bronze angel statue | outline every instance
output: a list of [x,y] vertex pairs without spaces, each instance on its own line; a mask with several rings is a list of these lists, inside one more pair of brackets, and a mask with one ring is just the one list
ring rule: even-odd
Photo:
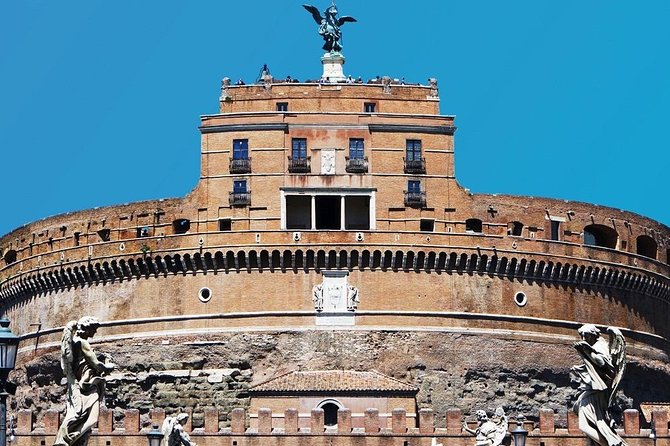
[[340,52],[342,48],[340,41],[342,40],[342,34],[340,28],[345,22],[357,22],[353,17],[347,16],[337,17],[338,13],[337,7],[333,4],[323,12],[326,17],[322,17],[317,7],[310,5],[303,5],[304,8],[311,13],[314,19],[319,26],[319,33],[323,38],[325,42],[323,49],[328,52]]
[[614,327],[608,327],[609,343],[600,336],[600,331],[595,325],[586,324],[577,330],[582,340],[576,343],[574,347],[583,359],[583,363],[572,368],[572,374],[580,384],[579,388],[581,392],[573,408],[578,415],[580,429],[599,446],[613,446],[626,445],[623,439],[615,432],[609,411],[610,407],[623,375],[626,360],[625,355],[625,340],[620,330]]
[[77,321],[72,321],[67,324],[64,330],[61,343],[61,366],[67,382],[66,414],[57,433],[54,446],[85,446],[91,433],[91,429],[98,421],[100,403],[104,396],[105,381],[102,375],[115,367],[106,355],[97,356],[90,345],[89,340],[95,333],[100,324],[95,317],[85,316]]

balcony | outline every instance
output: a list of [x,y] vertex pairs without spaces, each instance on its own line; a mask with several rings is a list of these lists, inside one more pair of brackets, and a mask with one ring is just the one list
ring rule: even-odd
[[424,157],[418,159],[410,160],[403,158],[404,162],[404,173],[411,174],[426,174],[426,162]]
[[426,192],[414,192],[404,191],[405,196],[404,201],[405,206],[409,207],[418,208],[422,208],[426,206]]
[[251,193],[249,190],[245,192],[230,192],[229,201],[230,206],[237,207],[250,205],[251,201],[250,197]]
[[232,174],[238,174],[251,173],[251,158],[241,159],[235,159],[231,158],[229,165],[229,172]]
[[307,157],[294,158],[291,156],[287,157],[289,162],[288,169],[289,173],[311,173],[311,162],[310,164],[311,157],[307,156]]
[[346,157],[346,166],[345,170],[349,173],[368,173],[368,157],[360,158],[354,158]]

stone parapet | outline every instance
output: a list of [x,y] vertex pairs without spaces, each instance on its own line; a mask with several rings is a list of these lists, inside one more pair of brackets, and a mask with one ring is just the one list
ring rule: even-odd
[[[417,426],[408,427],[405,409],[393,409],[391,427],[381,428],[379,421],[379,409],[370,408],[365,413],[365,428],[352,431],[349,409],[340,409],[337,432],[324,428],[324,413],[322,409],[314,409],[311,413],[310,428],[297,429],[297,410],[288,408],[285,412],[284,425],[272,426],[272,411],[264,408],[259,411],[259,429],[247,428],[245,409],[235,409],[230,413],[231,428],[215,431],[210,425],[222,415],[218,410],[212,408],[205,411],[205,429],[196,429],[191,435],[197,444],[248,446],[260,444],[267,445],[321,445],[324,438],[328,438],[328,445],[341,446],[350,445],[352,441],[361,445],[389,445],[406,444],[426,446],[442,443],[458,446],[471,446],[474,437],[464,432],[456,432],[456,419],[460,412],[456,409],[450,409],[447,428],[435,428],[433,409],[420,409]],[[539,423],[525,422],[524,426],[529,432],[528,444],[544,444],[550,446],[578,446],[584,444],[585,436],[578,430],[574,430],[574,418],[568,417],[568,429],[551,424],[555,420],[553,410],[543,408],[538,416]],[[649,427],[639,430],[640,416],[638,410],[628,409],[624,416],[625,429],[619,431],[630,446],[670,446],[670,435],[668,431],[668,418],[660,412],[654,414],[654,425],[657,437],[655,441],[649,437],[650,431]],[[93,446],[104,446],[113,438],[113,444],[124,446],[146,446],[146,433],[151,428],[135,429],[138,414],[133,410],[126,410],[122,422],[125,428],[109,431],[94,430],[89,444]],[[16,431],[16,446],[38,446],[40,440],[55,434],[58,412],[53,410],[44,415],[45,429],[32,429],[32,420],[26,411],[20,411]],[[158,411],[151,411],[151,424],[159,426],[165,414]],[[106,410],[105,416],[113,411]],[[510,431],[515,427],[510,423]]]

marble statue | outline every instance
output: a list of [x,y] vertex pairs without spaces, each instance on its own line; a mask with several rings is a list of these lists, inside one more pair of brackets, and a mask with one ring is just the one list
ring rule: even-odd
[[476,414],[478,421],[478,425],[476,429],[470,429],[466,423],[463,424],[463,429],[467,432],[475,436],[475,446],[497,446],[501,445],[508,431],[508,419],[502,407],[498,407],[495,411],[494,415],[490,420],[485,410],[477,410]]
[[323,49],[330,53],[339,53],[342,48],[341,42],[342,38],[342,34],[340,28],[345,22],[356,22],[355,18],[348,16],[344,16],[337,18],[338,10],[334,3],[324,11],[325,17],[322,17],[317,7],[309,5],[303,5],[304,8],[311,13],[314,19],[319,26],[319,33],[323,38],[325,42]]
[[313,294],[312,299],[316,311],[320,312],[323,310],[324,292],[322,284],[318,284],[313,287]]
[[67,384],[66,414],[58,430],[54,445],[85,446],[90,436],[92,427],[98,422],[100,404],[104,397],[105,382],[103,376],[106,372],[110,372],[115,366],[105,354],[96,355],[88,341],[95,333],[100,324],[95,317],[85,316],[77,321],[72,321],[67,324],[64,330],[61,342],[61,365]]
[[181,413],[174,417],[166,417],[162,425],[161,431],[164,439],[163,446],[196,446],[196,443],[191,441],[189,436],[185,431],[183,427],[189,417],[189,415],[185,413]]
[[222,79],[221,84],[221,92],[219,100],[222,101],[226,101],[231,99],[231,96],[229,92],[229,88],[231,84],[230,78],[226,77]]
[[356,287],[349,285],[347,288],[347,311],[356,311],[357,307],[360,300],[358,296],[358,290]]
[[619,329],[612,327],[608,327],[609,343],[600,336],[600,331],[595,325],[587,324],[578,329],[581,340],[575,343],[574,347],[582,358],[583,363],[574,367],[570,370],[574,379],[579,382],[580,395],[572,408],[578,415],[580,429],[599,446],[613,446],[626,445],[625,441],[613,430],[613,422],[610,417],[609,410],[614,396],[623,375],[626,360],[625,355],[625,340]]

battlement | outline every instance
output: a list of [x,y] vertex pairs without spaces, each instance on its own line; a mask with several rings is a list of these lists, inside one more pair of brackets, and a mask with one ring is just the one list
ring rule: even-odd
[[[471,446],[475,439],[462,429],[463,417],[461,409],[453,408],[448,410],[445,419],[437,420],[432,409],[420,409],[416,419],[409,417],[405,409],[394,409],[390,415],[390,423],[386,426],[382,423],[380,409],[368,408],[363,415],[363,427],[354,427],[352,421],[353,415],[349,409],[339,409],[338,414],[338,424],[331,426],[325,426],[323,409],[313,409],[309,415],[309,427],[299,428],[299,412],[291,407],[280,414],[275,414],[269,409],[260,409],[257,414],[249,414],[243,409],[234,409],[229,413],[223,413],[213,407],[202,414],[203,426],[193,429],[190,417],[185,429],[196,443],[234,446],[259,445],[361,445],[400,445],[423,446],[440,444],[454,446]],[[102,407],[98,424],[89,443],[93,446],[117,445],[130,446],[146,446],[146,434],[153,425],[160,426],[166,416],[165,410],[153,408],[147,416],[141,417],[138,409],[125,410],[122,417],[115,420],[113,411]],[[550,409],[543,409],[534,417],[536,421],[523,421],[523,428],[529,432],[526,444],[531,446],[542,445],[551,446],[582,445],[585,440],[583,433],[579,430],[577,416],[570,410],[567,414],[567,425],[558,425],[554,411]],[[670,446],[668,411],[658,410],[653,412],[653,427],[657,439],[650,439],[652,425],[644,420],[637,409],[629,409],[624,412],[623,429],[618,430],[630,446]],[[55,434],[60,422],[60,412],[52,409],[43,416],[40,427],[35,427],[33,413],[28,410],[20,410],[17,415],[16,436],[16,446],[42,445]],[[250,417],[257,417],[256,428],[249,427]],[[509,430],[513,430],[515,422],[511,419]],[[477,427],[475,422],[467,422],[471,428]]]
[[434,115],[439,114],[439,101],[437,81],[433,79],[428,80],[430,85],[408,85],[385,77],[365,84],[361,83],[327,83],[317,82],[299,83],[273,82],[251,85],[225,85],[225,79],[220,100],[220,113],[229,113],[280,111],[289,113],[298,112],[313,112],[326,113],[330,112],[415,114]]

